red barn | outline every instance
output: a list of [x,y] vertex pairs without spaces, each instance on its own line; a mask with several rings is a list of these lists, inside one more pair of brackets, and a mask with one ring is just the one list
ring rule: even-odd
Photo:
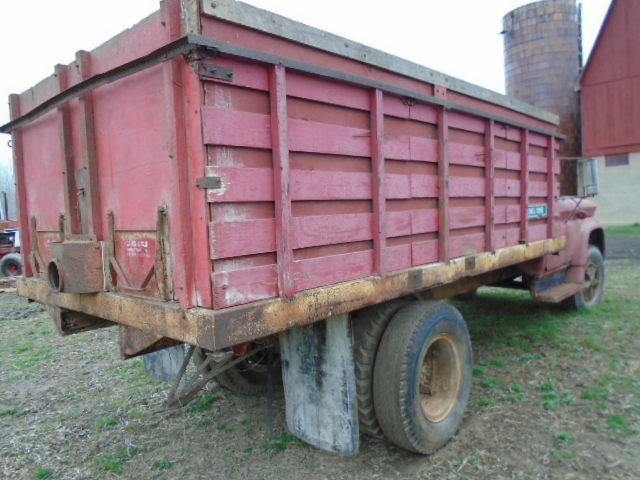
[[600,180],[600,194],[596,199],[599,206],[599,217],[607,224],[628,224],[640,221],[640,128],[640,27],[640,0],[613,0],[610,6],[580,80],[582,120],[582,147],[584,156],[597,157]]

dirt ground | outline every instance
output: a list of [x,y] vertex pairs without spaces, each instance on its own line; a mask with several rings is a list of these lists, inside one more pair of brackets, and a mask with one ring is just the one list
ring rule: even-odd
[[475,364],[472,398],[460,431],[446,447],[428,458],[410,454],[382,442],[363,438],[360,455],[347,459],[308,447],[285,433],[282,392],[276,398],[276,437],[268,439],[265,399],[238,397],[214,386],[187,409],[169,412],[161,410],[168,388],[145,375],[141,360],[124,361],[119,358],[116,330],[107,329],[64,338],[57,336],[48,315],[36,304],[30,304],[8,292],[0,296],[0,478],[25,479],[163,478],[168,479],[242,478],[273,479],[431,478],[436,479],[640,479],[640,258],[628,259],[629,251],[640,252],[640,236],[628,240],[632,248],[609,241],[611,252],[627,252],[627,257],[608,260],[606,299],[596,311],[577,313],[555,306],[536,304],[523,292],[483,288],[475,300],[454,302],[468,321],[474,346]]

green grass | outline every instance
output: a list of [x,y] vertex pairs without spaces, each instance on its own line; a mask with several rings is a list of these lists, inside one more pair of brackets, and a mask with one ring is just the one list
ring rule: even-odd
[[170,460],[165,458],[163,458],[156,460],[153,464],[153,468],[160,471],[164,471],[168,470],[172,468],[174,464],[174,462]]
[[17,407],[12,407],[14,406],[10,407],[6,407],[2,409],[0,409],[0,417],[6,416],[10,416],[16,414],[18,411]]
[[120,448],[114,452],[103,454],[96,459],[96,466],[100,471],[110,473],[119,474],[123,472],[124,468],[124,463],[128,460],[134,457],[140,453],[140,449],[136,447],[131,447],[129,448]]
[[630,225],[616,226],[605,227],[606,234],[613,235],[640,235],[640,223],[634,223]]
[[93,424],[93,430],[98,433],[108,428],[116,426],[120,423],[120,420],[117,418],[109,416],[101,416],[96,419]]
[[45,480],[53,477],[53,470],[44,467],[40,467],[35,470],[33,477],[36,480]]
[[299,439],[293,435],[289,433],[284,433],[277,436],[274,439],[263,442],[262,441],[261,448],[264,452],[282,452],[286,450],[291,446],[295,446],[302,447],[306,445]]
[[576,440],[571,432],[563,431],[561,431],[556,433],[555,438],[558,443],[565,444],[573,443]]
[[483,395],[476,395],[474,398],[477,405],[484,407],[490,407],[494,405],[495,405],[495,401],[491,398],[487,396]]
[[615,415],[611,415],[607,417],[607,424],[609,429],[616,433],[620,434],[624,436],[629,436],[635,434],[636,430],[632,427],[626,417],[622,415],[619,414]]
[[193,416],[199,413],[210,409],[215,402],[221,398],[217,395],[213,395],[208,393],[205,393],[199,397],[197,401],[188,406],[186,410],[189,416]]

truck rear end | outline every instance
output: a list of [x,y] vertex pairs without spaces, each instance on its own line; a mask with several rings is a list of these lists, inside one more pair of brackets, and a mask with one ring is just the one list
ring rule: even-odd
[[[91,52],[78,52],[72,64],[56,66],[54,74],[22,94],[10,97],[12,121],[2,129],[12,133],[25,276],[19,281],[19,294],[47,305],[62,335],[117,325],[125,359],[184,343],[205,363],[200,372],[225,370],[227,384],[238,387],[237,365],[249,365],[252,351],[277,351],[282,356],[289,429],[317,446],[346,453],[357,452],[358,424],[366,420],[363,396],[375,397],[373,364],[379,346],[389,352],[379,363],[391,369],[395,347],[383,346],[388,325],[432,325],[437,316],[444,324],[440,337],[428,328],[410,349],[425,344],[416,366],[430,358],[451,374],[432,381],[439,385],[420,405],[428,424],[448,425],[431,443],[391,434],[393,418],[372,426],[370,434],[382,430],[396,445],[426,453],[455,433],[469,391],[471,350],[463,320],[436,300],[496,282],[517,282],[540,297],[560,301],[582,293],[588,286],[588,247],[599,243],[602,230],[585,204],[558,201],[559,137],[555,115],[386,54],[235,1],[164,0],[160,10]],[[379,386],[380,404],[402,403],[382,392],[400,390]],[[356,350],[368,332],[375,332],[375,344]],[[325,412],[334,421],[312,423],[313,412]]]

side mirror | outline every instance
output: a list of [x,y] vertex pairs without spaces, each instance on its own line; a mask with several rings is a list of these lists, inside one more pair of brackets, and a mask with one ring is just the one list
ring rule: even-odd
[[587,197],[592,197],[598,194],[599,185],[597,169],[597,160],[593,158],[582,158],[578,160],[577,169],[577,195],[582,198]]

